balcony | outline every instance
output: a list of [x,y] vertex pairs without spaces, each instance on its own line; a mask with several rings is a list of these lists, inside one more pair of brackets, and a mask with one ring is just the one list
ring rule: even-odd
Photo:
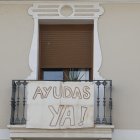
[[[10,125],[8,125],[8,127],[10,131],[10,136],[12,139],[21,138],[56,138],[84,138],[103,139],[101,138],[111,139],[112,137],[112,131],[114,127],[112,124],[112,81],[110,80],[95,80],[91,81],[94,85],[94,95],[93,106],[94,114],[93,119],[94,117],[93,127],[87,128],[66,129],[46,129],[32,128],[28,128],[26,127],[27,123],[27,88],[29,83],[35,82],[39,82],[41,81],[13,80],[12,82],[12,86],[11,107],[11,112]],[[72,82],[77,85],[77,81],[60,81],[63,82]],[[42,81],[40,82],[44,82],[46,81]]]

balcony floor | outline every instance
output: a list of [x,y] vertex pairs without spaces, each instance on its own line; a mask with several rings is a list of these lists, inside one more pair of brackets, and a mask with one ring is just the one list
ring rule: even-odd
[[112,125],[95,125],[95,127],[94,128],[74,129],[58,129],[54,130],[46,129],[32,129],[26,128],[26,125],[8,125],[8,126],[10,133],[10,137],[11,139],[28,138],[84,138],[101,139],[112,139],[112,132],[114,128],[114,126]]

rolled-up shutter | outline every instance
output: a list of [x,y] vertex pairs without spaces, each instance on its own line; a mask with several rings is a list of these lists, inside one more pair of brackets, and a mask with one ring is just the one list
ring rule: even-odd
[[40,25],[40,68],[92,68],[93,62],[93,55],[92,57],[93,51],[93,25]]

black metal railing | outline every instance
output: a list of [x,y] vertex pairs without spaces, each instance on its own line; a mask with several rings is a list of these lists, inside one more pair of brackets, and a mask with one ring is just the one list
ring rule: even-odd
[[[95,84],[94,101],[94,112],[95,124],[101,124],[112,125],[112,80],[93,80],[94,84]],[[12,83],[12,88],[11,105],[11,114],[10,123],[11,125],[26,124],[26,87],[29,81],[32,81],[30,80],[13,80]]]

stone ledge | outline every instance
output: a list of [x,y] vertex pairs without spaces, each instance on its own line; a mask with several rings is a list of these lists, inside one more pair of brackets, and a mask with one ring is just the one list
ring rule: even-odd
[[95,125],[95,127],[94,128],[90,128],[74,129],[57,129],[53,130],[47,129],[32,129],[26,128],[26,125],[10,125],[6,126],[8,127],[10,134],[10,138],[89,138],[108,139],[112,139],[112,132],[114,128],[114,126],[112,125]]

